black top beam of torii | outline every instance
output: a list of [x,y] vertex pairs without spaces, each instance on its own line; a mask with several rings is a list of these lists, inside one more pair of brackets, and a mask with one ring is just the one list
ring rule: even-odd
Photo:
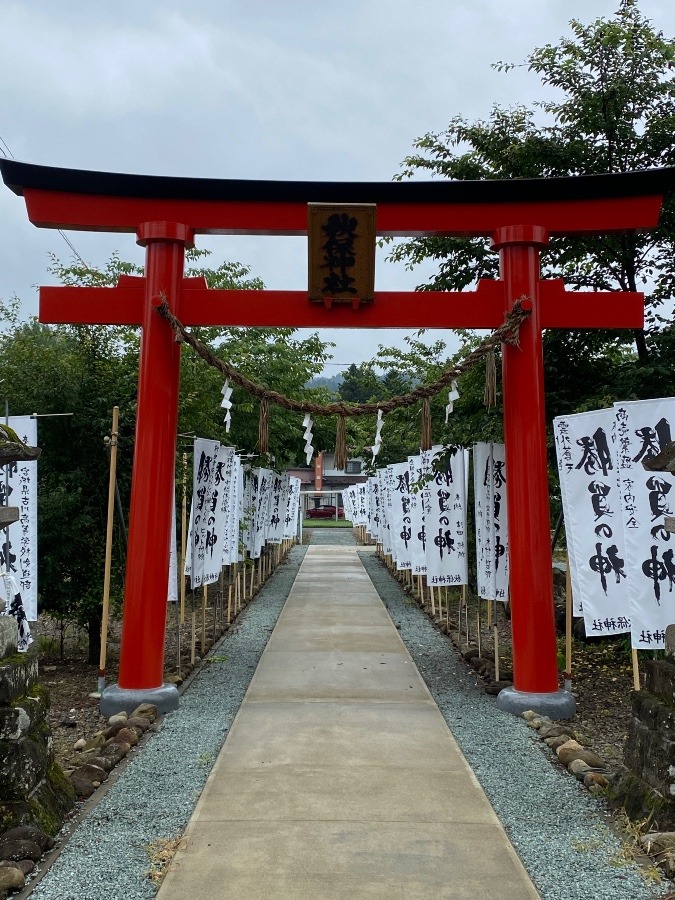
[[[135,233],[143,222],[181,222],[194,234],[307,234],[307,203],[373,203],[377,205],[377,234],[393,236],[455,235],[493,237],[498,229],[510,226],[539,226],[550,235],[601,233],[653,228],[658,222],[663,196],[675,189],[675,167],[634,172],[547,178],[469,181],[321,182],[242,180],[135,175],[49,167],[0,158],[0,171],[6,186],[25,199],[30,220],[39,227]],[[503,320],[506,301],[500,281],[481,280],[476,292],[375,292],[375,302],[356,311],[344,306],[327,310],[307,302],[307,291],[208,291],[203,280],[185,279],[176,314],[187,325],[281,325],[301,327],[496,328]],[[138,324],[142,321],[143,279],[122,277],[113,299],[109,288],[43,287],[40,292],[40,320],[58,323]],[[595,292],[592,305],[585,294],[565,291],[562,281],[541,281],[541,327],[635,327],[637,305],[642,295]],[[609,321],[602,308],[609,299],[612,305]]]

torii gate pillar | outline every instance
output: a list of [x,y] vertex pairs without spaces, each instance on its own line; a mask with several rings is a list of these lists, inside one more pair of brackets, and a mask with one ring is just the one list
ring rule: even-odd
[[134,487],[129,520],[128,552],[125,585],[125,606],[122,626],[119,681],[105,689],[101,699],[101,713],[107,715],[149,701],[161,712],[173,711],[179,705],[176,685],[164,682],[164,640],[144,640],[139,654],[139,636],[164,635],[166,624],[166,602],[157,602],[157,598],[164,599],[170,551],[170,532],[166,525],[172,521],[175,450],[179,396],[180,345],[175,342],[169,324],[157,315],[156,307],[163,299],[176,311],[183,281],[185,248],[193,245],[193,231],[185,225],[162,221],[142,223],[137,230],[137,243],[146,248],[145,281],[138,383],[137,422],[133,461]]
[[493,235],[492,246],[500,253],[500,278],[503,283],[508,310],[520,297],[527,297],[532,304],[530,317],[520,326],[518,347],[502,345],[504,422],[506,470],[510,475],[508,484],[510,593],[514,599],[511,608],[511,618],[514,665],[514,687],[501,691],[496,702],[502,710],[518,713],[535,707],[555,718],[568,718],[575,713],[575,701],[571,693],[558,689],[556,638],[551,572],[552,556],[550,541],[545,405],[540,287],[540,250],[549,243],[546,228],[533,225],[501,228]]

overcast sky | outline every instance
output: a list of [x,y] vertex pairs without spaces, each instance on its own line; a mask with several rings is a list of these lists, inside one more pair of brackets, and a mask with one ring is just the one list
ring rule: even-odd
[[[442,131],[452,116],[487,118],[493,104],[530,103],[544,95],[536,77],[521,68],[504,75],[490,68],[498,60],[521,63],[531,50],[571,33],[567,22],[574,17],[585,23],[614,12],[619,0],[389,0],[194,0],[189,4],[172,0],[115,0],[106,4],[82,0],[0,0],[0,138],[16,159],[40,164],[107,171],[222,178],[390,181],[417,137],[428,131]],[[26,315],[37,313],[36,285],[55,282],[47,270],[51,250],[67,263],[73,255],[58,233],[30,226],[23,201],[0,184],[0,299],[19,295]],[[213,263],[232,258],[247,264],[272,289],[306,289],[306,242],[300,238],[201,237],[197,245],[214,250]],[[401,332],[334,332],[322,334],[337,343],[329,373],[373,356],[379,344],[401,344]],[[90,264],[102,265],[115,249],[123,258],[143,261],[132,235],[95,235],[77,232],[68,234],[80,255]],[[425,270],[410,273],[383,260],[378,264],[377,289],[410,289],[425,279]],[[642,0],[641,9],[669,37],[675,36],[675,4],[670,0]]]

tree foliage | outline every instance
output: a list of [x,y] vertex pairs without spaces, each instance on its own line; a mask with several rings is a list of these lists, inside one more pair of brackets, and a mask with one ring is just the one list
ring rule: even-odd
[[[675,164],[675,44],[641,14],[637,0],[622,0],[613,18],[600,18],[587,25],[571,20],[571,35],[533,51],[523,65],[549,89],[549,99],[507,109],[494,106],[487,119],[470,122],[460,116],[453,117],[444,133],[428,133],[415,142],[416,152],[407,157],[398,180],[422,174],[451,179],[508,179],[622,172]],[[658,228],[647,233],[553,238],[542,258],[542,276],[565,279],[569,289],[643,291],[646,295],[646,328],[632,333],[621,331],[548,331],[544,337],[548,412],[550,416],[602,405],[615,399],[643,398],[671,393],[675,368],[672,355],[673,336],[670,318],[675,287],[675,201],[667,197]],[[392,248],[391,258],[412,267],[426,259],[438,261],[437,275],[421,290],[462,290],[483,277],[498,277],[498,258],[484,239],[430,237],[409,240]],[[514,66],[497,62],[496,69],[507,72]]]
[[[139,329],[101,326],[50,326],[19,319],[16,301],[0,306],[5,328],[0,337],[0,364],[12,414],[72,412],[72,417],[40,419],[38,442],[43,451],[38,468],[40,608],[63,620],[76,621],[89,628],[91,662],[97,661],[107,510],[108,460],[103,438],[110,433],[112,407],[120,406],[118,477],[124,509],[128,510],[135,421],[139,342]],[[292,329],[203,328],[198,335],[218,353],[251,378],[284,393],[322,401],[329,394],[325,389],[307,390],[305,384],[323,370],[328,347],[315,334],[301,340]],[[234,389],[231,433],[225,434],[221,407],[223,376],[200,360],[189,347],[183,347],[179,423],[186,450],[191,444],[190,434],[218,439],[255,455],[258,438],[258,404],[238,388]],[[270,410],[270,450],[279,468],[304,461],[301,416],[274,408]],[[64,285],[114,286],[120,275],[142,275],[142,269],[114,255],[101,269],[65,264],[53,255],[51,269]],[[188,258],[188,276],[203,275],[211,288],[261,289],[263,284],[244,266],[226,261],[213,270],[204,266],[206,251],[192,251]],[[112,577],[112,600],[121,601],[125,551],[121,540],[116,544]],[[317,422],[316,439],[328,446],[334,438],[333,423]]]

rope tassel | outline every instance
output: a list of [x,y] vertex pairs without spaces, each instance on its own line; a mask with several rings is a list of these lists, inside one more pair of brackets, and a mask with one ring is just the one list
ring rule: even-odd
[[260,454],[267,454],[269,451],[269,401],[263,397],[260,402],[259,425],[259,436],[258,441]]
[[431,417],[430,398],[425,397],[422,404],[421,437],[420,445],[422,451],[431,449],[432,443],[432,434]]
[[339,416],[337,422],[336,439],[334,457],[334,465],[335,469],[343,471],[346,469],[347,461],[346,421],[344,416]]
[[486,354],[486,369],[484,399],[484,405],[489,409],[495,406],[497,401],[496,372],[496,363],[494,350],[490,349]]

